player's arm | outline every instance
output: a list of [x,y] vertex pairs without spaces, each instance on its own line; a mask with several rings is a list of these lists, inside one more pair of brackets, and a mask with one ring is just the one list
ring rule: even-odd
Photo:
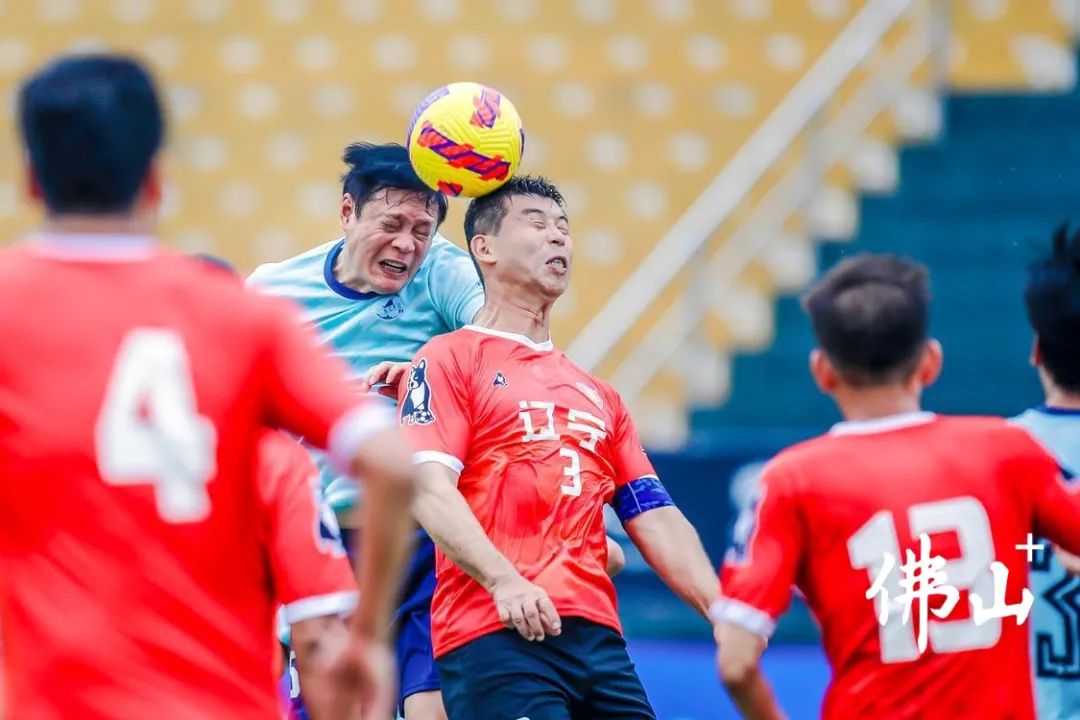
[[[616,494],[616,507],[624,521],[625,530],[646,561],[672,590],[705,618],[709,619],[709,609],[717,597],[719,585],[717,576],[695,529],[654,478],[641,478],[625,485]],[[646,497],[653,507],[639,513],[632,503],[634,495]]]
[[697,532],[674,502],[658,478],[643,448],[635,426],[620,398],[617,405],[613,439],[616,452],[617,487],[611,503],[627,533],[646,561],[672,590],[705,618],[709,618],[709,608],[717,595],[719,583],[714,568],[705,551]]
[[439,463],[430,462],[419,465],[419,485],[414,510],[417,519],[446,556],[491,594],[503,623],[516,629],[528,640],[543,640],[546,634],[557,635],[561,632],[561,621],[546,592],[521,576],[513,565],[492,543],[456,486],[457,476],[453,470]]
[[336,662],[349,643],[350,635],[346,622],[337,616],[319,616],[293,623],[290,627],[290,646],[296,656],[296,668],[300,687],[303,693],[305,707],[312,720],[322,720],[333,717],[333,680],[332,671]]
[[717,641],[717,670],[727,691],[745,717],[771,720],[784,717],[760,668],[761,656],[775,628],[776,620],[787,608],[804,546],[802,527],[788,480],[774,465],[769,465],[763,474],[755,502],[747,509],[737,525],[735,542],[728,552],[721,574],[721,596],[713,606],[714,636]]
[[[404,383],[399,403],[403,422],[417,451],[414,456],[418,464],[418,485],[414,511],[416,519],[444,554],[492,595],[501,621],[529,640],[542,640],[546,634],[558,635],[561,631],[561,621],[546,592],[520,575],[514,566],[492,543],[457,486],[471,439],[471,412],[466,394],[470,385],[451,350],[442,343],[433,343],[421,349],[409,383]],[[421,411],[410,393],[416,392],[428,406]]]
[[620,545],[608,535],[607,540],[607,555],[606,572],[609,577],[614,577],[620,573],[625,568],[626,562],[625,554]]
[[1067,572],[1074,575],[1080,575],[1080,556],[1065,552],[1059,548],[1055,548],[1055,553],[1058,560]]
[[736,624],[721,622],[714,626],[714,638],[718,647],[717,660],[717,670],[721,680],[743,717],[749,720],[782,720],[785,716],[779,707],[770,686],[760,671],[760,659],[768,643],[763,637]]

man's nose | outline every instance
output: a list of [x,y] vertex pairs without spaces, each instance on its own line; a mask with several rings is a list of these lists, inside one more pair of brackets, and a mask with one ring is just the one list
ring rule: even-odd
[[413,238],[411,234],[402,233],[395,236],[392,242],[394,249],[401,253],[406,254],[413,252],[415,250],[416,244],[415,238]]

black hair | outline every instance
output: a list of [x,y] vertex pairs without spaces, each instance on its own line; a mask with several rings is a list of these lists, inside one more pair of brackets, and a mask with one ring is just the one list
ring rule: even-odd
[[928,271],[923,265],[893,256],[866,254],[843,261],[831,270],[807,292],[802,305],[810,317],[818,344],[844,379],[856,387],[888,385],[907,380],[916,369],[928,336],[930,294]]
[[343,161],[349,168],[342,177],[343,193],[351,196],[355,204],[355,212],[358,217],[365,203],[381,190],[398,189],[412,192],[424,200],[428,208],[434,208],[438,226],[445,220],[449,203],[445,195],[429,187],[421,181],[410,162],[407,150],[402,145],[391,143],[379,145],[359,142],[348,145],[343,154]]
[[480,269],[473,252],[471,241],[475,235],[497,233],[509,210],[509,198],[518,195],[530,195],[552,199],[560,208],[565,208],[564,198],[554,184],[543,177],[528,175],[518,175],[490,193],[475,198],[470,202],[464,217],[464,228],[466,245],[479,275]]
[[1054,234],[1049,255],[1031,264],[1024,293],[1024,297],[1028,318],[1036,333],[1044,367],[1053,382],[1066,392],[1080,394],[1080,231],[1070,236],[1068,226],[1063,224]]
[[151,75],[136,59],[104,54],[67,57],[54,61],[24,82],[18,96],[18,120],[30,163],[50,214],[119,214],[131,211],[145,180],[152,161],[163,143],[165,128],[162,107]]

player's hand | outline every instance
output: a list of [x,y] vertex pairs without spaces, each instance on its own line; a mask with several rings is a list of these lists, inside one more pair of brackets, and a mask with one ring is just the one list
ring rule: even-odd
[[1055,546],[1055,552],[1058,559],[1067,572],[1074,575],[1080,575],[1080,556],[1074,555]]
[[497,609],[500,621],[509,628],[516,629],[522,637],[529,641],[542,641],[547,635],[556,636],[561,633],[561,620],[556,609],[545,590],[515,573],[497,581],[490,590]]
[[383,643],[372,640],[362,640],[354,636],[329,669],[330,690],[324,704],[327,720],[362,720],[368,718],[380,718],[393,717],[396,708],[395,695],[395,673],[394,658],[390,648]]
[[397,400],[400,381],[406,377],[412,365],[407,362],[384,361],[370,368],[364,375],[361,385],[362,392],[370,392],[373,387],[381,383],[386,383],[377,390],[378,394]]

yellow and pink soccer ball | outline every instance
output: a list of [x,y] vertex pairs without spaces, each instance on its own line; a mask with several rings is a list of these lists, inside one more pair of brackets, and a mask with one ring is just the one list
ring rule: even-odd
[[407,137],[407,146],[411,163],[420,179],[430,187],[451,196],[475,197],[492,192],[511,178],[519,166],[524,146],[524,131],[520,117],[512,102],[496,90],[475,82],[456,82],[444,86],[429,94],[420,104],[412,116]]

